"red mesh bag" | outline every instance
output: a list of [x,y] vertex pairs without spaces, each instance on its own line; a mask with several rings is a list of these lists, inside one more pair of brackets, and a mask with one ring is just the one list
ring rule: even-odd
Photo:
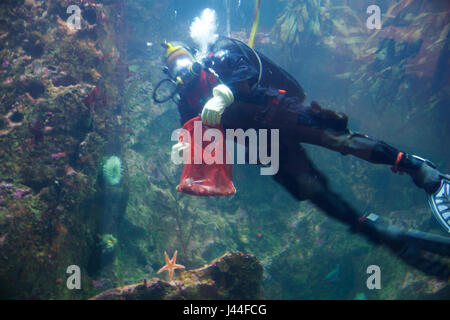
[[[225,163],[226,148],[224,138],[224,133],[222,127],[213,127],[221,132],[219,144],[217,148],[211,152],[210,156],[214,156],[214,152],[218,152],[217,156],[220,158],[222,156],[223,164],[217,163],[207,164],[203,159],[201,164],[194,164],[194,150],[197,145],[197,153],[200,149],[203,156],[207,151],[204,150],[212,141],[194,141],[194,121],[201,121],[201,117],[197,116],[184,124],[183,128],[189,132],[191,138],[190,151],[189,155],[190,159],[190,163],[185,164],[180,183],[177,187],[178,192],[199,196],[225,196],[235,194],[236,190],[232,181],[232,165]],[[210,127],[202,124],[202,134]],[[182,138],[180,135],[179,139],[181,142]]]

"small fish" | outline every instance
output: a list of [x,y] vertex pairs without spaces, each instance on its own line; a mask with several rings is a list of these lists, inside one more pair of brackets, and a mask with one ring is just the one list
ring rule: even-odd
[[344,73],[335,75],[336,78],[341,79],[349,79],[351,76],[351,72],[348,72]]
[[58,160],[66,156],[66,153],[64,152],[57,152],[59,153],[55,153],[51,154],[52,159]]
[[338,264],[332,271],[328,273],[324,279],[325,280],[333,282],[336,282],[338,280],[340,272],[340,264]]
[[104,286],[102,285],[104,285],[102,281],[96,280],[92,280],[92,286],[96,288],[100,288]]
[[0,237],[0,244],[3,244],[8,234],[7,232],[4,236]]
[[353,300],[368,300],[365,294],[366,293],[361,292],[363,293],[357,293]]

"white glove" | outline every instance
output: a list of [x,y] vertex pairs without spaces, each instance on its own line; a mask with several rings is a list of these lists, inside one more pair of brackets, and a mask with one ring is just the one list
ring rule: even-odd
[[201,118],[203,123],[211,125],[215,125],[220,124],[222,115],[226,107],[227,107],[233,103],[234,99],[233,93],[231,91],[226,85],[220,84],[213,88],[213,98],[209,99],[206,103],[203,109],[201,114]]
[[182,141],[172,146],[171,159],[174,164],[180,164],[185,163],[185,159],[187,156],[187,151],[189,148],[189,143]]

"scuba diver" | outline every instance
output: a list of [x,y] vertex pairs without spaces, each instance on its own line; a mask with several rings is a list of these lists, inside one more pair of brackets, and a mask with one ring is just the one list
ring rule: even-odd
[[[301,143],[317,145],[346,155],[350,154],[375,164],[391,165],[393,172],[409,174],[417,186],[427,192],[433,212],[445,229],[450,233],[450,211],[449,207],[450,177],[438,171],[433,163],[415,155],[409,154],[372,137],[354,132],[347,127],[348,120],[347,115],[323,108],[313,101],[310,106],[304,106],[305,93],[299,83],[288,73],[262,54],[237,39],[219,36],[210,47],[207,56],[199,62],[194,56],[195,52],[181,43],[164,43],[167,79],[162,80],[155,88],[153,95],[155,102],[164,102],[172,99],[177,103],[182,125],[200,114],[202,122],[207,125],[222,125],[224,129],[279,129],[279,171],[272,177],[299,201],[309,200],[330,216],[350,226],[353,232],[362,234],[375,243],[387,246],[407,263],[428,274],[447,280],[450,275],[450,267],[439,258],[450,256],[450,238],[412,230],[405,230],[383,223],[376,214],[360,215],[345,201],[329,188],[326,178],[312,163]],[[159,88],[166,82],[172,83],[174,88],[163,100],[159,96]],[[187,148],[186,144],[178,143],[172,147],[172,152],[181,152]]]

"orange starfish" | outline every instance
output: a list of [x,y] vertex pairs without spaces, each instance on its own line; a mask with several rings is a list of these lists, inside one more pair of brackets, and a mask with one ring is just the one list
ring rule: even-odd
[[178,264],[174,263],[176,262],[177,254],[177,250],[176,250],[172,258],[172,259],[169,260],[169,258],[166,252],[164,252],[165,259],[166,263],[157,273],[158,274],[164,271],[168,271],[169,273],[169,280],[172,281],[173,277],[173,273],[175,269],[183,269],[186,267],[185,266]]

